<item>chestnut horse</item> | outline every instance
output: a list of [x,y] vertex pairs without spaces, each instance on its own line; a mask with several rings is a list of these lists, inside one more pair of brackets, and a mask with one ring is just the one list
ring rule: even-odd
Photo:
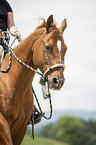
[[[32,113],[33,109],[34,100],[33,99],[32,87],[32,83],[35,73],[35,72],[22,65],[15,59],[13,55],[12,56],[12,62],[10,70],[6,73],[4,73],[0,72],[0,145],[20,145],[23,139],[26,132],[27,125]],[[53,18],[52,14],[47,20],[47,22],[45,21],[29,36],[24,40],[17,46],[15,47],[14,52],[18,58],[36,70],[41,69],[44,74],[43,79],[46,77],[48,82],[51,89],[59,90],[62,86],[64,83],[64,77],[63,73],[64,65],[63,66],[64,57],[66,50],[67,49],[63,39],[62,35],[66,27],[66,19],[64,19],[60,27],[61,28],[57,28],[54,22]],[[7,53],[2,64],[2,69],[6,69],[8,65],[8,62],[9,56]],[[61,44],[61,48],[59,49],[57,44],[58,44],[59,41]]]

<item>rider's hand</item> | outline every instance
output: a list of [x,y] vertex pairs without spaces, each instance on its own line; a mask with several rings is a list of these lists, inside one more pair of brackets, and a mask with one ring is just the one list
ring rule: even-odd
[[22,41],[21,36],[16,26],[15,25],[11,27],[9,31],[10,31],[10,34],[16,37],[18,37],[16,38],[20,41]]
[[18,30],[17,32],[16,30],[15,35],[19,41],[22,41],[21,35]]

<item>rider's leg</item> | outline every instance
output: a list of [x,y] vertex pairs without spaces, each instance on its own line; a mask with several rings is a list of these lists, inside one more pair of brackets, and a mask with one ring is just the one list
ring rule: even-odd
[[0,66],[1,66],[4,56],[4,50],[2,46],[0,44]]

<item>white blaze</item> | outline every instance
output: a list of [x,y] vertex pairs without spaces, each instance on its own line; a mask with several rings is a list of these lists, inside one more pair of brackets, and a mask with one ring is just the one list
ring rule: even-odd
[[61,47],[61,41],[59,40],[57,42],[57,46],[60,53]]

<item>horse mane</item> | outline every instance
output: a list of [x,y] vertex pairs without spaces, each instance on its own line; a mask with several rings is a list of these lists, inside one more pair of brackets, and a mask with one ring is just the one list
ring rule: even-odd
[[[47,24],[46,20],[42,18],[38,19],[41,20],[43,20],[43,22],[37,26],[36,31],[38,29],[45,28]],[[54,19],[52,26],[52,27],[56,27],[57,23]]]
[[42,28],[46,27],[46,23],[45,19],[41,18],[39,20],[43,20],[43,21],[40,25],[40,21],[39,22],[38,27],[37,25],[36,30]]

